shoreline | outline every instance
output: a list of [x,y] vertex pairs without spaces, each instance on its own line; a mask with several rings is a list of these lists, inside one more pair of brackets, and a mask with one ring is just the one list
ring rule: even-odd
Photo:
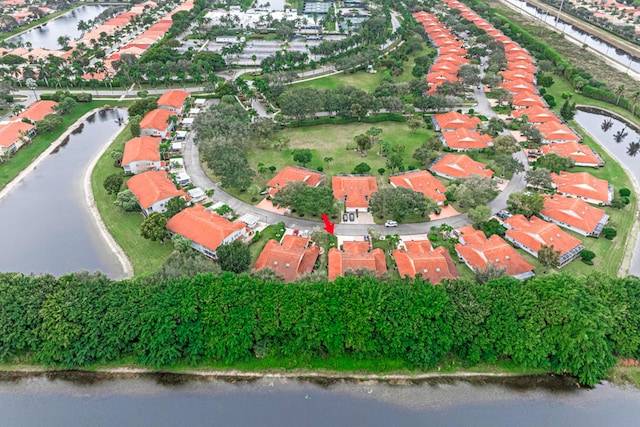
[[[578,124],[581,130],[591,137],[594,142],[612,158],[617,162],[627,175],[631,183],[636,196],[636,208],[634,214],[634,219],[632,227],[628,232],[628,236],[621,263],[618,269],[618,275],[628,276],[634,252],[640,233],[640,204],[638,200],[640,197],[640,183],[627,166],[592,134],[587,130]],[[575,107],[579,110],[595,114],[599,113],[616,119],[628,124],[631,127],[636,130],[640,129],[637,125],[626,118],[614,112],[598,107],[587,105],[579,105]]]
[[[92,174],[97,163],[102,156],[109,148],[122,131],[121,127],[112,137],[108,139],[88,165],[83,180],[83,189],[85,197],[86,206],[96,225],[103,239],[114,254],[122,267],[124,275],[121,279],[131,279],[134,275],[134,270],[133,265],[125,252],[112,235],[107,228],[96,205],[92,187]],[[128,121],[128,117],[124,124]]]

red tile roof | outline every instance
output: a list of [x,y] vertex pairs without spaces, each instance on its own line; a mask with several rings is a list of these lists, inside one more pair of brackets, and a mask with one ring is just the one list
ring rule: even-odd
[[131,139],[125,143],[125,146],[122,159],[122,165],[125,165],[135,161],[160,161],[160,156],[159,145],[162,139],[158,137],[145,136]]
[[531,82],[526,81],[522,79],[517,80],[511,80],[502,82],[499,86],[512,93],[521,93],[519,92],[535,93],[536,89],[535,85]]
[[582,199],[565,197],[560,195],[556,195],[552,197],[546,196],[544,208],[540,213],[543,217],[547,217],[555,221],[563,223],[580,230],[582,230],[587,234],[592,234],[605,216],[608,217],[605,211],[590,205]]
[[184,90],[174,89],[173,90],[169,90],[162,94],[162,95],[158,101],[158,107],[172,107],[178,109],[182,107],[189,96],[189,92],[185,92]]
[[392,175],[390,177],[391,184],[395,187],[406,187],[411,189],[414,191],[423,193],[427,197],[439,202],[443,202],[446,198],[445,194],[446,188],[444,185],[429,172],[424,170],[418,170]]
[[522,244],[537,253],[540,249],[542,245],[553,246],[555,250],[559,250],[561,256],[581,245],[581,241],[560,229],[557,225],[543,220],[534,216],[529,220],[522,215],[517,214],[504,221],[508,228],[505,235]]
[[23,136],[23,134],[31,131],[34,127],[33,125],[20,121],[16,121],[5,124],[0,124],[0,146],[8,147],[14,143]]
[[535,106],[534,107],[524,108],[513,110],[511,113],[514,117],[520,119],[523,115],[527,115],[528,122],[533,123],[543,123],[554,122],[559,123],[561,122],[560,118],[556,115],[549,109],[545,107]]
[[433,117],[440,129],[471,129],[475,130],[482,125],[482,121],[477,117],[472,117],[471,116],[453,111],[442,114],[434,114]]
[[422,240],[420,241],[405,241],[404,243],[406,250],[396,249],[393,253],[401,277],[407,276],[414,278],[417,274],[421,275],[423,279],[427,279],[433,284],[439,283],[445,279],[454,279],[459,277],[459,273],[446,248],[442,246],[434,249],[428,240]]
[[344,252],[336,248],[330,248],[328,255],[328,277],[331,282],[341,275],[342,277],[347,270],[354,270],[365,269],[375,271],[378,276],[384,274],[387,270],[384,252],[379,247],[368,252],[361,250],[366,246],[367,251],[369,247],[369,242],[343,242]]
[[140,124],[141,129],[153,129],[163,131],[167,129],[168,125],[167,121],[170,116],[174,115],[176,113],[168,110],[158,109],[154,109],[145,115]]
[[[463,235],[464,243],[455,244],[455,248],[460,257],[475,271],[486,269],[488,264],[492,263],[501,268],[506,268],[506,273],[511,276],[518,276],[534,270],[534,267],[528,263],[520,253],[507,242],[498,235],[492,235],[488,240],[482,231],[475,230],[470,226],[471,230],[464,231],[464,229],[457,230]],[[473,229],[472,235],[466,235]]]
[[368,202],[372,193],[378,192],[378,189],[375,177],[369,176],[337,175],[332,177],[332,187],[335,199],[344,200],[347,195],[346,203],[346,207],[351,208],[363,208],[368,206]]
[[561,171],[559,175],[551,173],[552,178],[557,191],[561,193],[572,195],[601,202],[605,204],[610,204],[612,197],[612,193],[608,181],[597,178],[586,172],[572,173]]
[[501,73],[504,81],[508,81],[523,80],[527,82],[532,82],[535,80],[535,76],[533,73],[529,73],[524,71],[512,70],[514,71],[504,71]]
[[543,107],[547,107],[546,104],[541,97],[534,93],[526,92],[518,92],[518,93],[513,94],[512,106],[517,107],[532,107],[536,106]]
[[172,198],[178,196],[187,196],[183,190],[178,190],[172,181],[167,178],[166,172],[162,171],[151,171],[135,175],[126,182],[127,186],[136,197],[139,203],[145,210],[152,206],[156,202]]
[[574,141],[579,142],[582,138],[574,132],[567,126],[563,124],[557,122],[548,122],[538,125],[537,126],[543,136],[545,141],[560,141],[558,142]]
[[281,244],[274,240],[269,240],[257,260],[254,266],[255,271],[265,268],[270,268],[278,274],[283,277],[285,282],[291,282],[303,274],[311,272],[319,255],[319,247],[315,246],[307,247],[310,238],[289,235],[285,235]]
[[443,131],[441,134],[446,145],[450,148],[456,150],[479,149],[488,148],[493,145],[493,140],[491,136],[487,134],[482,134],[478,132],[465,129],[459,129],[454,131]]
[[167,224],[167,229],[203,246],[211,251],[215,251],[225,239],[233,233],[244,228],[245,224],[238,222],[231,222],[217,214],[209,211],[199,204],[185,209],[172,217]]
[[45,116],[49,114],[55,113],[54,107],[58,106],[58,102],[47,100],[41,100],[33,103],[16,117],[14,119],[19,120],[26,118],[30,120],[34,123],[37,121],[44,119]]
[[286,166],[267,183],[267,186],[270,187],[269,194],[272,196],[285,186],[290,182],[299,181],[303,182],[310,186],[315,187],[321,183],[324,177],[324,175],[318,172],[303,168],[291,166]]
[[554,153],[560,156],[574,159],[577,165],[582,165],[595,167],[602,166],[604,163],[589,146],[574,142],[567,142],[563,143],[552,143],[541,146],[542,153],[546,155],[550,153]]
[[430,167],[430,170],[443,175],[451,176],[455,178],[464,178],[473,175],[478,175],[490,178],[493,174],[492,170],[487,169],[485,165],[479,162],[474,161],[469,157],[465,155],[456,155],[447,153],[440,158],[434,165]]

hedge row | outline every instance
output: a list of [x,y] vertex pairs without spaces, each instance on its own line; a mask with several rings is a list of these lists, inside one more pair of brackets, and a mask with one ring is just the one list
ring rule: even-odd
[[600,275],[578,278],[566,275],[539,276],[524,282],[507,277],[480,286],[463,279],[436,286],[421,280],[381,283],[374,278],[348,277],[329,283],[276,283],[228,273],[218,276],[209,274],[158,282],[153,277],[132,281],[113,281],[103,276],[80,273],[57,278],[5,273],[0,274],[0,361],[27,361],[68,368],[126,360],[157,368],[182,363],[203,365],[210,361],[239,362],[258,357],[283,356],[302,368],[310,358],[335,357],[375,360],[402,360],[415,369],[436,368],[448,355],[469,364],[509,360],[518,365],[574,375],[584,384],[593,385],[603,378],[615,362],[614,356],[640,357],[640,278],[614,278]]
[[[288,122],[287,126],[292,128],[312,126],[328,124],[341,124],[354,123],[359,121],[357,117],[320,117],[316,119],[304,120],[293,120]],[[387,121],[406,122],[407,118],[401,114],[387,113],[381,113],[381,114],[362,117],[360,121],[366,123],[374,123]]]

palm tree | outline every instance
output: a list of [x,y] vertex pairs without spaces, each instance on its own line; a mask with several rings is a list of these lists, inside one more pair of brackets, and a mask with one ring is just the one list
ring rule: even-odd
[[635,91],[637,92],[634,92],[631,98],[631,101],[633,105],[632,111],[632,115],[636,115],[635,114],[636,105],[640,99],[640,91]]
[[616,97],[617,95],[616,105],[618,105],[623,93],[624,93],[625,87],[625,86],[621,84],[621,85],[618,86],[615,91]]
[[324,159],[323,159],[325,163],[329,164],[333,162],[334,161],[333,157],[324,157]]
[[631,142],[628,147],[627,150],[627,154],[632,157],[635,157],[638,153],[640,150],[640,142]]

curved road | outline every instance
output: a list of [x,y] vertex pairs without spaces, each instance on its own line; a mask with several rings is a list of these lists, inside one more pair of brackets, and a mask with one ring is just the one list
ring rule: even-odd
[[[194,185],[204,189],[214,189],[214,200],[223,202],[239,214],[250,213],[256,215],[260,220],[270,224],[284,222],[288,228],[311,230],[316,227],[322,227],[322,222],[296,218],[268,211],[246,203],[225,192],[205,174],[201,166],[199,151],[194,142],[193,131],[185,142],[185,147],[183,152],[185,168]],[[460,214],[455,216],[422,223],[400,224],[393,232],[402,235],[409,235],[427,233],[432,226],[437,227],[444,223],[456,228],[471,224],[466,214]],[[522,191],[525,187],[524,173],[515,174],[504,189],[497,197],[488,204],[494,214],[499,211],[506,208],[508,198],[511,193],[517,191]],[[373,229],[383,234],[387,234],[390,230],[383,225],[369,224],[343,224],[337,223],[334,231],[336,235],[353,236],[368,234],[368,230]],[[475,89],[477,102],[476,111],[488,117],[494,117],[495,115],[482,89]],[[513,154],[528,168],[528,162],[524,151]]]

